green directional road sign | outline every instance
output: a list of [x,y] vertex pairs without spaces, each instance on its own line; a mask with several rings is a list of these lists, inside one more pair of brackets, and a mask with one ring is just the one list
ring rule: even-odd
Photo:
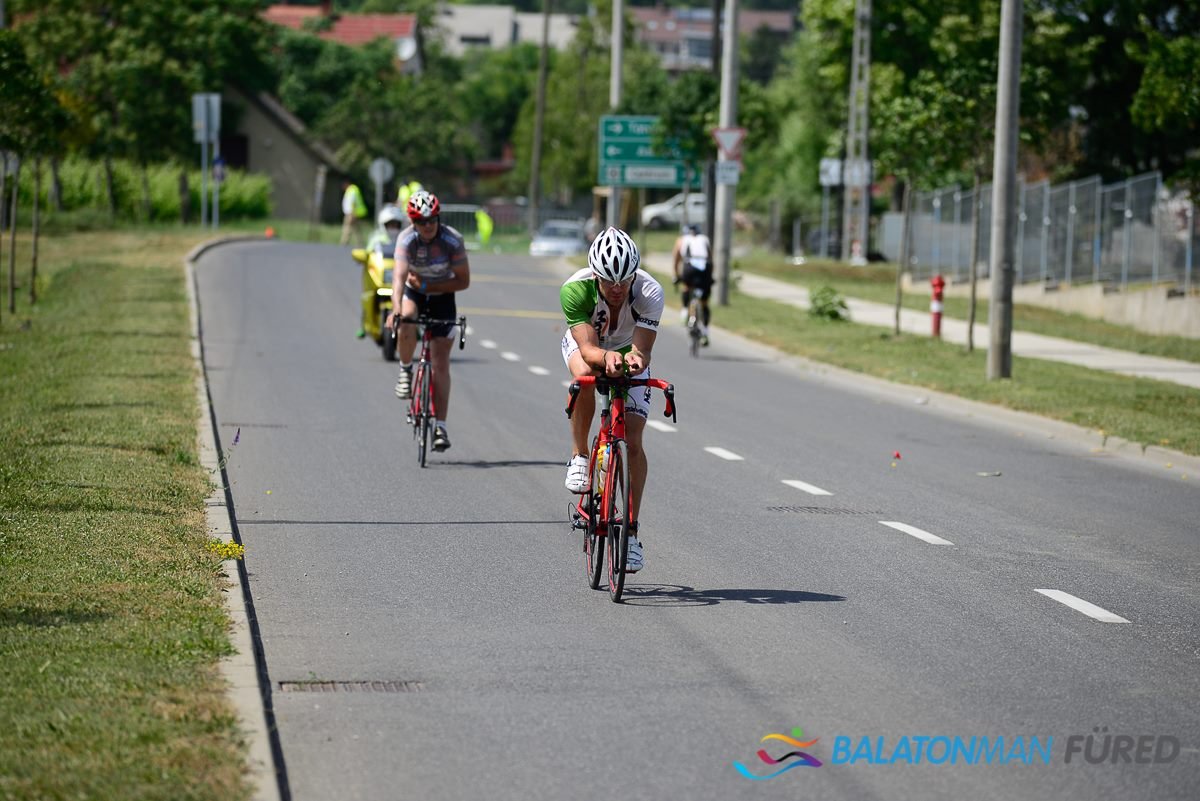
[[[612,115],[600,117],[598,144],[598,184],[603,185],[625,187],[683,187],[687,176],[687,164],[676,154],[660,154],[655,151],[652,134],[658,120],[656,116]],[[699,170],[693,170],[692,186],[698,188],[701,184]]]

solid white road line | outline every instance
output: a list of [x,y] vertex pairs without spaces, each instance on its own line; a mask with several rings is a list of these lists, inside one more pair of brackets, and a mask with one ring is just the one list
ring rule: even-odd
[[744,458],[723,448],[712,446],[704,447],[704,450],[720,458],[731,461],[739,461],[744,460]]
[[1092,618],[1102,622],[1117,623],[1129,623],[1130,621],[1103,608],[1063,591],[1052,589],[1036,589],[1035,591],[1074,609]]
[[931,544],[938,545],[953,545],[953,543],[923,530],[901,522],[889,521],[879,521],[881,524],[908,534]]
[[487,349],[494,349],[497,347],[497,343],[489,339],[482,339],[479,343],[481,346]]
[[528,371],[533,374],[541,376],[549,375],[550,371],[546,368],[538,366],[529,366]]
[[501,358],[508,361],[512,362],[516,362],[520,361],[520,356],[515,353],[506,351],[500,353]]
[[813,495],[824,496],[832,495],[832,493],[815,486],[799,480],[781,480],[784,484]]

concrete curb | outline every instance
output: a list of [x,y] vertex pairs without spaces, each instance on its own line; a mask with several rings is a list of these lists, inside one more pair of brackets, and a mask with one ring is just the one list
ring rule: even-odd
[[[209,250],[220,245],[241,242],[273,242],[278,240],[259,234],[238,234],[218,237],[198,244],[185,256],[185,264],[191,265]],[[194,322],[198,318],[192,318]]]
[[[270,691],[265,664],[260,664],[258,651],[254,647],[253,624],[253,605],[249,596],[244,563],[226,560],[221,565],[230,589],[224,596],[231,623],[231,640],[235,653],[220,662],[220,671],[229,688],[229,697],[237,713],[239,727],[247,745],[246,763],[255,801],[281,801],[281,759],[277,759],[276,745],[271,735]],[[234,541],[234,521],[226,489],[228,485],[213,417],[200,337],[200,317],[194,263],[197,258],[213,246],[230,242],[265,240],[264,236],[232,237],[208,241],[194,248],[185,259],[186,284],[189,299],[191,352],[197,368],[196,391],[200,411],[198,436],[201,466],[214,478],[216,484],[206,501],[206,522],[208,534],[227,542]]]

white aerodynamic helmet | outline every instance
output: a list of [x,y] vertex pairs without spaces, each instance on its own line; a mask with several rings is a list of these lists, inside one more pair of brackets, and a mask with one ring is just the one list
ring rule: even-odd
[[588,262],[595,276],[611,283],[624,283],[633,277],[640,264],[640,257],[638,249],[631,237],[623,231],[613,227],[609,227],[594,239],[589,249]]
[[406,215],[400,208],[394,204],[385,204],[378,215],[377,221],[379,226],[383,227],[391,222],[398,223],[402,225],[406,224]]

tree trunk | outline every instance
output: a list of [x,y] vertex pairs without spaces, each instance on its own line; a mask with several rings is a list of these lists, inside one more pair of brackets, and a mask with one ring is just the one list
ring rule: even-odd
[[40,228],[40,200],[42,169],[41,157],[37,157],[34,163],[34,183],[35,181],[32,216],[32,250],[30,288],[29,296],[31,306],[36,304],[37,298],[38,245]]
[[63,212],[62,189],[62,185],[60,172],[61,160],[56,156],[51,158],[51,170],[50,205],[57,214]]
[[969,278],[970,284],[967,329],[967,343],[966,348],[968,353],[973,352],[974,346],[974,326],[976,315],[978,254],[981,224],[980,219],[980,213],[982,206],[980,194],[982,175],[982,167],[976,162],[973,175],[974,180],[972,224],[969,251]]
[[8,297],[10,314],[15,314],[15,297],[16,289],[15,266],[15,256],[17,228],[17,211],[20,170],[21,164],[19,160],[14,174],[11,192],[10,235],[9,266]]
[[117,203],[115,189],[115,179],[112,158],[110,154],[106,153],[104,157],[105,188],[108,204],[110,220],[115,220],[117,211]]
[[187,225],[190,219],[191,211],[191,200],[187,172],[186,168],[181,168],[179,179],[180,207],[180,221],[182,225]]
[[900,254],[896,271],[896,281],[894,327],[894,334],[898,336],[901,332],[902,286],[902,275],[910,263],[909,253],[910,245],[911,215],[911,181],[905,179],[903,193],[903,209]]
[[0,163],[0,277],[3,273],[3,233],[6,228],[6,209],[7,205],[4,201],[6,185],[6,179],[8,164],[8,153],[5,151],[0,151],[0,156],[2,156],[2,163]]

